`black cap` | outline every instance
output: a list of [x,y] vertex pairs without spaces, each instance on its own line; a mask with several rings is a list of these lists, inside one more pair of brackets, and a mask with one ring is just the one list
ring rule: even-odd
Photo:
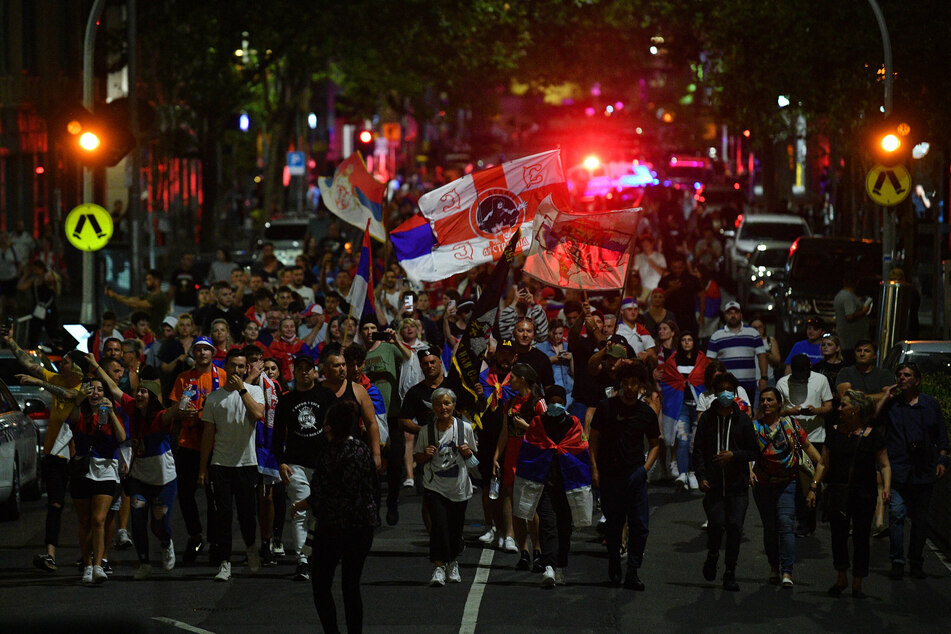
[[299,355],[294,357],[293,362],[294,369],[298,366],[304,366],[308,369],[313,369],[316,365],[314,358],[308,355]]
[[441,354],[437,348],[433,346],[428,347],[424,348],[417,351],[417,358],[421,361],[426,357],[431,356],[435,356],[441,358]]

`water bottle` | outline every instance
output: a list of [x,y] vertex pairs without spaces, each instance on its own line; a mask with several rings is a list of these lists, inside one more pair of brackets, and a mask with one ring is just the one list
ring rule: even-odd
[[98,413],[98,418],[97,423],[100,428],[108,424],[109,407],[103,403],[100,403]]
[[489,491],[488,495],[490,500],[496,500],[499,498],[500,488],[500,484],[499,480],[497,476],[493,476],[490,482]]
[[195,392],[195,388],[193,384],[189,384],[189,386],[184,390],[181,398],[179,402],[179,409],[183,411],[188,409],[188,407],[192,400],[193,396]]
[[466,460],[467,467],[471,470],[477,469],[479,462],[474,453],[473,452]]

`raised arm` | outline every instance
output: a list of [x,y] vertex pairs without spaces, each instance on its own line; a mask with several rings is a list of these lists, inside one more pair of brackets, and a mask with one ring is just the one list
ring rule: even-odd
[[8,334],[2,338],[2,343],[9,348],[17,360],[29,374],[40,379],[44,377],[43,369],[37,362],[16,343],[11,334]]
[[26,374],[17,374],[16,377],[22,385],[32,385],[42,387],[56,397],[66,401],[77,402],[81,400],[85,396],[80,390],[53,385],[50,383],[34,376]]
[[92,354],[87,354],[86,357],[89,362],[90,369],[94,370],[99,378],[102,380],[112,398],[117,401],[121,399],[122,391],[112,379],[98,363]]

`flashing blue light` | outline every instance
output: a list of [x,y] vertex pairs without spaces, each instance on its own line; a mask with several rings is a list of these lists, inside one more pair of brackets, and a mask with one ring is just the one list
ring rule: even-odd
[[698,189],[697,190],[701,189],[703,185],[698,181],[699,182],[694,182],[694,189]]
[[307,120],[308,126],[311,130],[317,129],[317,115],[312,112],[308,114]]
[[250,119],[248,113],[241,113],[239,120],[239,129],[243,132],[247,132],[250,127]]
[[660,182],[658,179],[654,178],[652,182],[653,186],[654,184],[655,186],[660,184]]

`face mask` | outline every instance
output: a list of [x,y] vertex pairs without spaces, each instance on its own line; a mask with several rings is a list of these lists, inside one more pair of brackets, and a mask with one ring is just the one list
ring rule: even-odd
[[723,407],[729,407],[733,401],[735,397],[733,392],[727,391],[723,391],[717,394],[716,399],[718,404]]
[[564,404],[558,403],[550,403],[547,408],[546,415],[552,418],[559,418],[563,417],[566,413],[566,408]]

